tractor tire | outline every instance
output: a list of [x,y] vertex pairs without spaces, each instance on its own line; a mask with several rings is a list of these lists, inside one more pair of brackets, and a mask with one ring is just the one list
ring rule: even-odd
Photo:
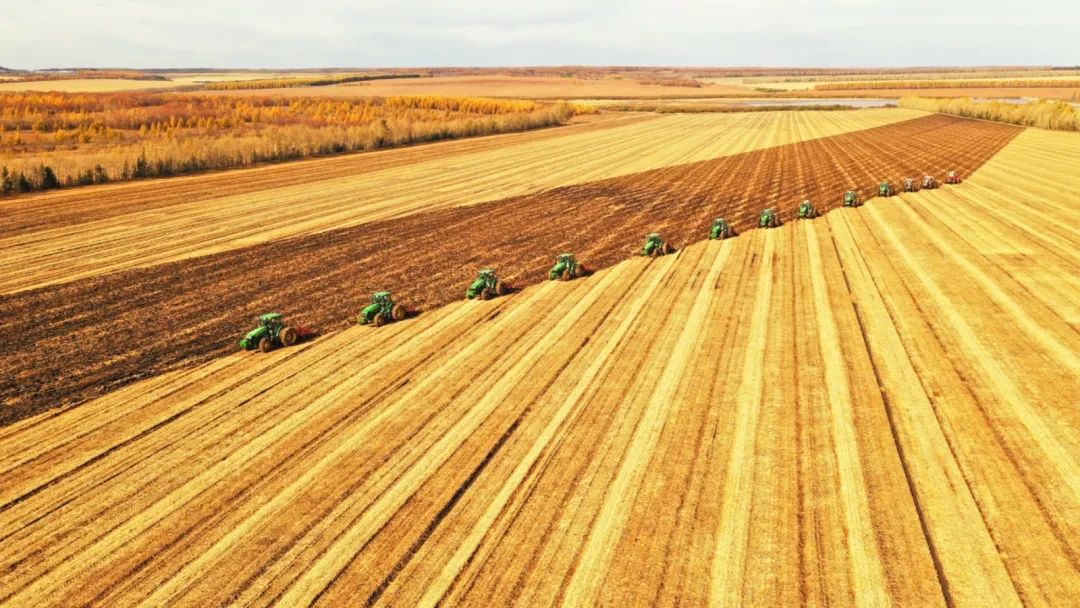
[[497,280],[494,287],[494,291],[495,295],[500,296],[506,295],[508,290],[505,284],[501,280]]
[[654,258],[659,256],[660,254],[661,256],[661,252],[659,247],[655,247],[650,253],[649,256]]
[[580,278],[585,276],[587,271],[583,264],[577,264],[574,268],[574,273],[575,277]]
[[669,243],[665,242],[662,246],[662,255],[667,255],[672,253],[673,252],[673,248]]
[[565,269],[561,276],[561,280],[564,281],[568,281],[574,278],[574,274],[572,273],[570,269]]
[[299,337],[297,332],[294,328],[286,326],[282,329],[279,335],[279,339],[284,346],[289,347],[295,345],[297,342]]
[[266,353],[270,352],[273,348],[273,343],[269,337],[264,337],[259,340],[258,347],[261,352]]
[[395,304],[391,311],[391,316],[394,321],[400,321],[405,319],[407,315],[407,312],[404,307],[400,304]]
[[479,295],[480,300],[488,300],[493,299],[494,295],[493,291],[489,288],[484,288]]
[[377,313],[374,317],[372,322],[373,326],[377,328],[385,325],[386,321],[385,316],[381,313]]

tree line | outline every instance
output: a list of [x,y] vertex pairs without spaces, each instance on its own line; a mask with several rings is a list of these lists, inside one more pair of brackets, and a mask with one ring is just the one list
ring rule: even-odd
[[902,107],[980,119],[1055,130],[1076,131],[1080,130],[1080,110],[1068,103],[1056,100],[1039,100],[1023,104],[1014,104],[998,101],[977,102],[970,98],[929,98],[912,96],[901,98],[898,104]]
[[[48,94],[6,103],[0,94],[0,123],[15,130],[0,131],[0,196],[50,189],[181,174],[390,147],[437,140],[517,131],[562,124],[575,114],[596,112],[591,108],[562,103],[456,97],[412,96],[365,99],[188,97],[162,94],[119,95],[103,101],[99,96]],[[40,120],[49,126],[33,128]]]

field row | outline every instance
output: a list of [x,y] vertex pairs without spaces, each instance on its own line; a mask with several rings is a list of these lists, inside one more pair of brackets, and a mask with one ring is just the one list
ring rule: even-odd
[[650,120],[632,119],[612,128],[604,125],[559,129],[487,139],[482,143],[464,142],[282,165],[213,175],[97,187],[0,202],[0,257],[5,261],[0,277],[0,293],[9,293],[135,267],[148,266],[418,212],[495,200],[565,185],[629,174],[877,126],[925,115],[917,110],[876,110],[849,112],[816,112],[706,116],[667,116]]
[[196,201],[331,180],[452,157],[492,151],[523,144],[535,144],[545,139],[578,136],[596,130],[624,127],[655,118],[651,116],[623,116],[607,114],[581,117],[563,127],[454,140],[366,153],[359,153],[261,166],[243,169],[105,185],[92,188],[72,188],[0,201],[0,208],[6,212],[0,219],[0,237],[67,227],[127,214],[166,208]]
[[[0,342],[1,397],[7,402],[0,421],[9,421],[42,409],[87,398],[141,378],[231,352],[253,316],[273,309],[328,332],[348,326],[372,291],[388,289],[407,304],[424,311],[460,299],[478,268],[493,267],[514,286],[541,282],[558,252],[573,251],[591,268],[608,267],[641,250],[645,233],[659,230],[678,246],[705,239],[714,216],[727,216],[738,230],[751,226],[762,207],[779,204],[786,219],[801,198],[810,197],[822,207],[836,206],[845,189],[856,187],[869,194],[880,179],[931,172],[941,176],[949,168],[969,174],[1020,132],[1019,128],[940,115],[847,134],[549,190],[494,202],[421,213],[149,268],[126,271],[0,297],[0,323],[11,323],[7,339]],[[159,323],[168,323],[168,334],[133,340]],[[16,332],[14,323],[33,318],[34,332]],[[191,233],[190,239],[206,238],[208,230]],[[146,249],[126,246],[134,257]]]
[[1079,380],[1080,196],[1054,188],[1080,159],[1080,139],[1023,134],[964,185],[888,199],[728,240],[696,244],[664,259],[632,258],[574,283],[548,282],[491,302],[459,302],[382,329],[352,328],[267,355],[238,354],[135,384],[89,403],[0,427],[0,603],[204,606],[225,604],[542,605],[706,605],[1074,605],[1080,602],[1080,424],[1075,395]]

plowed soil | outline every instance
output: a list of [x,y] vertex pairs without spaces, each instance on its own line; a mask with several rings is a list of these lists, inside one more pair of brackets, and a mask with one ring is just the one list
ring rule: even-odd
[[[1080,194],[1066,188],[1080,163],[1080,135],[1026,131],[961,185],[890,198],[721,242],[697,243],[663,259],[632,258],[574,282],[547,282],[489,302],[456,302],[383,329],[355,327],[267,355],[236,353],[134,384],[97,400],[0,427],[0,603],[14,606],[437,605],[502,606],[1073,606],[1080,605],[1080,296]],[[972,132],[949,124],[941,144],[1001,136],[977,123]]]
[[853,187],[870,194],[879,180],[956,169],[968,175],[1022,130],[1009,126],[937,115],[843,135],[545,191],[489,203],[417,214],[155,267],[126,271],[0,297],[1,398],[6,402],[1,421],[9,422],[51,407],[82,400],[127,383],[182,366],[189,366],[231,352],[254,315],[273,309],[327,332],[348,326],[371,292],[386,288],[411,307],[426,311],[460,298],[479,267],[493,267],[514,286],[541,282],[557,253],[572,250],[591,268],[607,267],[639,251],[646,232],[660,231],[678,246],[703,239],[714,216],[727,216],[737,229],[749,229],[762,206],[779,205],[788,219],[800,199],[810,197],[822,208],[836,206],[844,190]]

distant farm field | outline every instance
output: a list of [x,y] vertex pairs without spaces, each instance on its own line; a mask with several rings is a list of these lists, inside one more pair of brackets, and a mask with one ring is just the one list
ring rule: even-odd
[[177,83],[169,81],[114,79],[74,79],[70,80],[49,80],[0,82],[0,92],[31,91],[54,91],[74,93],[115,92],[156,90],[173,88],[177,87]]
[[1046,87],[1010,88],[1006,87],[978,88],[916,88],[815,90],[797,91],[798,96],[819,98],[840,97],[877,97],[896,98],[912,95],[927,97],[967,97],[990,98],[1038,98],[1068,100],[1080,100],[1080,88],[1072,87]]
[[728,85],[707,85],[702,87],[664,86],[657,84],[642,84],[629,75],[619,79],[611,78],[585,79],[533,76],[447,76],[379,81],[341,85],[252,91],[241,92],[253,95],[268,93],[275,94],[337,96],[445,95],[454,96],[503,97],[534,99],[605,98],[681,97],[703,97],[729,95],[755,95],[753,88]]

